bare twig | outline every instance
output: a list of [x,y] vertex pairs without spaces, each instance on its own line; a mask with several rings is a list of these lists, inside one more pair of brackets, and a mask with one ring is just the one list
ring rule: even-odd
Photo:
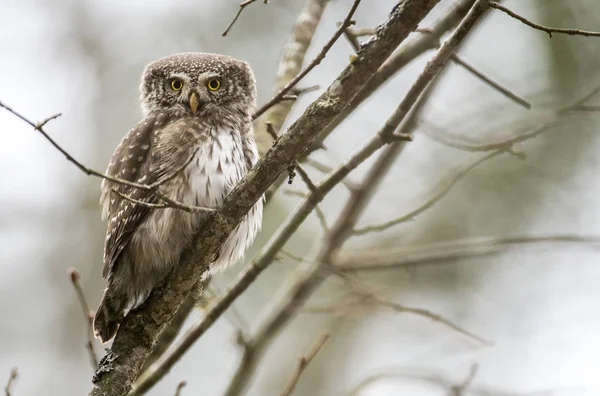
[[[305,58],[329,1],[330,0],[305,0],[304,6],[298,16],[289,38],[283,47],[278,65],[275,83],[272,90],[273,96],[302,71]],[[274,130],[278,134],[289,115],[295,102],[283,101],[269,108],[257,123],[255,135],[260,154],[265,153],[272,144],[272,139],[264,133],[262,122],[266,121],[272,123]],[[317,86],[303,88],[296,86],[289,92],[297,96],[319,88]]]
[[326,332],[319,337],[319,339],[307,355],[300,357],[296,370],[294,374],[287,385],[285,389],[281,394],[281,396],[291,396],[302,374],[308,365],[322,348],[329,338],[329,334]]
[[[163,183],[176,176],[179,172],[185,168],[194,157],[195,152],[180,169],[175,171],[165,178],[153,184],[142,184],[122,179],[102,173],[87,167],[78,161],[59,145],[44,131],[43,126],[51,120],[57,118],[61,114],[53,115],[37,125],[1,102],[0,107],[4,108],[19,118],[30,125],[44,136],[51,144],[79,169],[88,176],[93,176],[108,180],[118,184],[125,185],[147,191],[152,191],[157,197],[166,202],[169,206],[192,213],[211,213],[216,211],[215,209],[186,205],[170,198],[161,193],[158,189]],[[142,205],[142,201],[137,201],[127,196],[120,195],[129,200]]]
[[180,396],[181,394],[182,389],[187,385],[187,382],[185,381],[181,381],[177,386],[176,391],[174,396]]
[[[141,364],[150,352],[156,335],[164,326],[185,296],[202,276],[211,258],[241,218],[260,198],[270,184],[274,182],[285,168],[297,158],[350,101],[394,50],[410,33],[431,9],[437,4],[437,0],[405,0],[393,9],[388,19],[378,30],[377,40],[371,40],[363,45],[360,57],[344,69],[334,82],[278,140],[228,196],[218,214],[209,216],[211,227],[200,230],[191,249],[185,252],[178,267],[150,297],[142,308],[127,316],[121,326],[111,349],[113,354],[119,354],[119,361],[112,366],[107,363],[109,371],[97,378],[91,396],[114,396],[129,392],[131,383],[138,377]],[[140,395],[158,381],[190,346],[250,284],[255,278],[276,256],[278,251],[314,207],[313,202],[305,201],[261,253],[238,278],[237,282],[218,300],[211,305],[202,321],[196,324],[153,367],[157,368],[142,382],[138,383],[134,394]],[[378,135],[343,168],[329,179],[318,184],[328,192],[371,154],[384,144]],[[136,347],[136,355],[124,353]]]
[[[521,97],[507,88],[504,87],[490,78],[460,57],[458,54],[454,53],[451,57],[453,62],[467,70],[485,83],[502,94],[506,97],[529,110],[531,108],[531,104],[526,100]],[[346,37],[357,52],[361,48],[356,38],[360,35],[374,35],[376,32],[372,29],[363,29],[359,31],[348,28],[345,32]],[[433,35],[437,37],[434,29],[428,28],[415,30],[421,33]]]
[[364,235],[373,232],[380,232],[390,228],[401,223],[414,219],[414,217],[422,213],[433,206],[438,202],[463,178],[473,169],[482,163],[505,152],[504,150],[498,150],[481,157],[458,172],[451,178],[439,184],[438,191],[432,194],[430,198],[417,208],[410,212],[398,218],[376,225],[356,229],[353,231],[353,235]]
[[[227,28],[222,34],[223,37],[227,35],[237,20],[239,18],[245,7],[253,3],[258,0],[246,0],[241,3],[240,3],[239,7],[240,7],[234,18],[230,24]],[[268,0],[264,0],[263,2],[264,4],[268,4]]]
[[375,302],[381,305],[389,308],[399,313],[409,313],[430,319],[435,322],[439,323],[457,332],[488,346],[493,344],[492,342],[481,337],[459,326],[440,315],[425,309],[419,308],[409,307],[382,299],[376,296],[372,296]]
[[311,193],[318,193],[318,190],[316,186],[304,168],[300,164],[296,163],[295,167],[300,177],[306,185],[308,189]]
[[[406,141],[396,141],[389,145],[375,163],[359,188],[352,193],[331,231],[323,240],[322,247],[310,269],[297,275],[297,279],[283,299],[276,303],[271,313],[248,342],[251,347],[244,355],[226,391],[226,396],[237,396],[244,392],[263,354],[272,341],[297,313],[305,301],[322,283],[326,278],[326,274],[323,270],[332,268],[332,258],[345,241],[370,198],[373,191],[390,168],[397,155],[402,151]],[[487,9],[487,0],[478,0],[456,30],[444,44],[425,68],[401,102],[396,110],[375,138],[381,142],[386,142],[388,136],[392,135],[408,113],[419,96],[431,81],[447,63],[451,54],[459,45]],[[414,123],[409,120],[403,124],[402,133],[409,132],[403,128],[413,129]]]
[[11,371],[8,381],[4,389],[5,389],[5,396],[11,396],[12,394],[12,389],[18,377],[18,370],[15,366]]
[[[415,36],[412,40],[406,41],[377,71],[368,82],[334,120],[328,124],[306,154],[306,156],[318,148],[321,143],[328,137],[337,126],[353,112],[367,99],[394,75],[419,56],[429,50],[439,48],[440,38],[456,27],[475,2],[475,0],[458,0],[450,11],[437,21],[433,25],[431,34],[424,34]],[[368,31],[369,35],[372,31]]]
[[523,130],[513,134],[510,137],[491,142],[475,143],[462,139],[456,135],[452,136],[445,132],[427,120],[421,119],[419,123],[422,127],[423,132],[432,139],[442,144],[461,150],[473,152],[482,152],[494,150],[504,150],[512,153],[512,147],[516,144],[530,139],[549,131],[553,127],[563,122],[567,117],[577,115],[581,112],[586,112],[599,111],[600,108],[597,109],[592,106],[587,106],[577,103],[577,104],[554,111],[540,119],[537,126],[532,128],[528,127]]
[[474,379],[477,373],[478,369],[478,364],[472,364],[470,368],[469,373],[465,379],[461,384],[457,385],[453,385],[450,390],[451,391],[450,396],[462,396],[465,394],[465,390],[470,386]]
[[83,312],[87,327],[87,338],[86,347],[88,350],[90,361],[94,370],[96,370],[98,365],[97,357],[93,345],[94,336],[93,329],[93,313],[90,309],[84,294],[80,281],[80,274],[76,268],[69,268],[68,273],[70,279],[76,292],[79,302]]
[[490,86],[511,100],[524,107],[530,110],[531,104],[527,100],[521,97],[507,88],[504,87],[484,74],[457,54],[456,53],[452,55],[452,61],[458,65],[464,68],[481,80],[486,84]]
[[462,258],[499,253],[509,248],[517,246],[524,246],[532,244],[549,243],[600,244],[600,237],[583,235],[560,235],[504,237],[489,237],[460,240],[453,240],[421,245],[389,249],[380,249],[375,252],[371,251],[344,251],[336,258],[336,266],[345,271],[383,270],[392,269],[403,269],[412,268],[416,265],[435,264],[443,260]]
[[321,51],[317,56],[306,68],[290,81],[270,100],[256,111],[253,117],[255,119],[257,118],[276,103],[280,102],[282,97],[289,91],[303,78],[323,60],[330,49],[337,40],[344,32],[346,28],[353,24],[352,18],[361,0],[354,0],[353,4],[345,19],[333,36],[324,46]]
[[523,23],[537,30],[545,31],[551,39],[553,33],[558,33],[570,35],[576,35],[589,36],[600,37],[600,32],[593,31],[589,31],[577,29],[572,29],[549,27],[538,24],[531,21],[525,18],[505,7],[496,2],[491,1],[489,5],[491,7],[499,10],[507,14],[513,18],[518,20]]

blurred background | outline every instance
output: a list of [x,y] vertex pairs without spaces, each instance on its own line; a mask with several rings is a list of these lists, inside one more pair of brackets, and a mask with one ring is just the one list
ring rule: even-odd
[[[459,181],[441,201],[410,221],[381,232],[354,237],[344,247],[352,256],[423,244],[471,238],[539,237],[569,235],[589,242],[524,244],[489,255],[433,260],[424,265],[360,273],[361,278],[391,301],[433,311],[493,343],[485,346],[430,320],[375,305],[357,304],[316,314],[310,307],[336,307],[349,292],[339,278],[331,277],[267,352],[248,395],[279,395],[293,374],[299,357],[306,354],[325,330],[331,337],[300,379],[295,395],[448,395],[451,387],[464,381],[474,363],[479,369],[465,395],[600,395],[600,274],[598,245],[592,243],[600,233],[598,115],[587,113],[567,118],[517,148],[528,157],[525,161],[506,153],[484,162]],[[181,51],[221,52],[248,61],[255,70],[261,104],[270,97],[282,48],[302,7],[303,1],[280,0],[248,6],[227,37],[220,36],[238,10],[239,0],[116,1],[111,0],[0,0],[0,100],[35,122],[59,112],[64,114],[45,129],[76,158],[94,169],[103,170],[120,139],[139,119],[138,84],[145,63]],[[99,180],[85,176],[27,125],[4,110],[0,111],[0,289],[0,385],[15,366],[20,373],[13,395],[84,395],[90,390],[93,371],[85,348],[87,327],[66,270],[76,266],[92,309],[97,306],[104,286],[101,274],[105,225],[100,219]],[[528,111],[507,100],[461,68],[451,65],[423,116],[447,134],[482,143],[509,137],[536,124],[544,113],[572,103],[600,84],[600,38],[558,35],[548,38],[495,10],[488,15],[461,50],[461,55],[483,72],[531,101],[535,108]],[[285,257],[273,264],[149,394],[171,396],[182,379],[188,382],[181,395],[220,395],[226,387],[241,355],[234,336],[238,328],[249,334],[260,321],[262,309],[274,299],[281,284],[299,264]],[[359,225],[368,226],[398,217],[420,206],[447,180],[482,154],[460,151],[437,142],[418,132],[378,190]],[[377,131],[396,106],[431,55],[431,51],[408,66],[339,127],[312,158],[330,166],[337,165]],[[541,24],[595,30],[600,26],[600,10],[595,0],[511,0],[503,5]],[[286,192],[306,189],[298,179],[292,186],[283,186],[268,205],[261,235],[246,256],[249,260],[300,200]],[[327,87],[345,66],[354,50],[342,39],[301,85]],[[331,0],[306,58],[311,60],[331,36],[351,5],[351,0]],[[323,234],[316,216],[311,216],[285,248],[300,257],[314,251]],[[356,14],[357,27],[374,27],[384,20],[396,1],[363,1]],[[320,206],[332,225],[348,193],[341,185]],[[302,95],[289,119],[294,120],[322,91]],[[215,279],[216,290],[223,290],[241,268],[241,264]],[[443,14],[452,1],[443,0],[421,27]],[[357,183],[369,165],[362,165],[349,179]],[[315,181],[324,175],[307,166]]]

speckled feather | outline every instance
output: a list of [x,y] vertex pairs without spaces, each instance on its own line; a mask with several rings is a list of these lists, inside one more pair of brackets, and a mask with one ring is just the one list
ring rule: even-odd
[[[258,160],[251,116],[255,107],[255,86],[253,74],[247,64],[229,57],[213,54],[187,53],[174,55],[149,64],[142,79],[141,94],[145,119],[127,134],[115,151],[108,167],[107,173],[126,180],[147,184],[160,183],[160,192],[185,204],[215,208],[220,206],[227,195]],[[103,207],[103,216],[109,220],[105,244],[103,276],[107,279],[108,285],[94,322],[95,333],[104,343],[113,337],[121,320],[128,310],[143,302],[154,286],[168,274],[177,263],[183,250],[190,245],[194,234],[202,223],[204,216],[197,213],[193,214],[177,209],[153,209],[132,202],[118,195],[113,189],[143,202],[156,203],[161,201],[151,192],[105,180],[102,184],[101,203]],[[223,269],[239,260],[259,230],[262,217],[262,200],[253,207],[227,240],[206,276]],[[197,93],[202,104],[194,115],[187,100],[191,92]],[[172,78],[183,80],[184,88],[179,92],[169,91],[168,81]],[[222,85],[218,92],[210,92],[206,87],[206,80],[218,78]]]

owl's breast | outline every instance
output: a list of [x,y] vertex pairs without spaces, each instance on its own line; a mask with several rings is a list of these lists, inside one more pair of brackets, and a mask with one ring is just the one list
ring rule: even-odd
[[195,157],[187,168],[188,172],[189,190],[184,201],[192,200],[191,204],[208,207],[216,207],[221,205],[224,199],[247,172],[242,142],[239,134],[231,130],[218,128],[212,130],[206,139],[201,142]]

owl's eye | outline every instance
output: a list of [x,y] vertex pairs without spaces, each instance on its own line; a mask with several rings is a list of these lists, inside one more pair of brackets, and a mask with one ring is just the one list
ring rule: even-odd
[[173,79],[171,82],[171,87],[174,91],[178,91],[183,88],[183,83],[181,80],[177,79]]
[[211,91],[216,91],[221,87],[221,83],[220,80],[216,79],[212,79],[208,81],[207,86]]

